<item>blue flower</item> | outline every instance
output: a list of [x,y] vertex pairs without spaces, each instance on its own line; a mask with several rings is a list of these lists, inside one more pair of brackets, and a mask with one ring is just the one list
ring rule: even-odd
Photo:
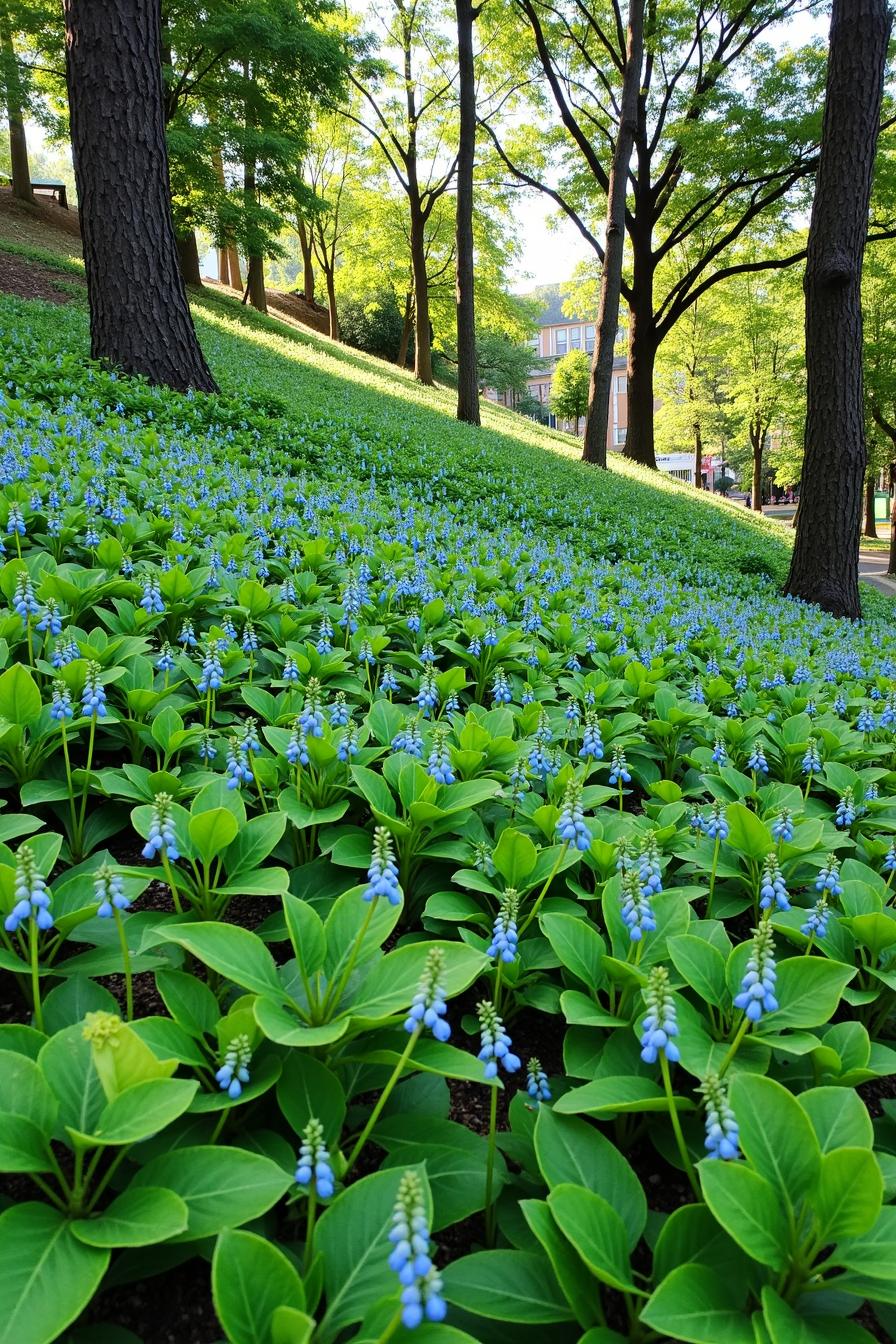
[[349,762],[352,756],[356,755],[359,749],[358,744],[358,730],[355,724],[349,723],[341,737],[337,749],[337,758],[343,762]]
[[148,838],[141,852],[146,859],[151,859],[160,851],[164,851],[169,860],[176,861],[180,856],[176,846],[176,840],[171,812],[172,799],[168,793],[161,792],[154,798]]
[[771,826],[772,837],[777,841],[788,843],[794,838],[794,825],[791,810],[783,807]]
[[706,1130],[705,1145],[709,1159],[736,1160],[740,1157],[738,1125],[733,1111],[729,1104],[726,1085],[716,1074],[710,1073],[697,1090],[703,1095],[706,1110],[705,1123]]
[[423,737],[416,719],[406,723],[405,727],[396,734],[391,743],[392,750],[397,752],[403,751],[417,759],[421,758],[423,754]]
[[710,839],[723,841],[727,839],[730,832],[730,827],[721,804],[715,802],[712,807],[708,818],[703,821],[702,825],[704,832]]
[[249,1037],[241,1033],[231,1040],[225,1050],[222,1064],[216,1072],[215,1077],[221,1090],[226,1091],[231,1099],[235,1099],[241,1095],[243,1086],[249,1083],[250,1077],[248,1066],[251,1060],[252,1053]]
[[447,732],[443,725],[439,725],[433,730],[432,747],[428,758],[427,773],[441,785],[449,785],[454,783],[456,779],[452,766],[451,758],[446,740]]
[[590,850],[592,840],[591,833],[584,819],[584,815],[580,805],[581,786],[576,780],[570,780],[564,792],[561,811],[557,823],[557,835],[560,841],[567,845],[573,845],[580,853]]
[[201,676],[197,685],[200,693],[219,690],[224,682],[224,671],[218,652],[218,646],[216,641],[211,641],[209,645],[203,661]]
[[74,713],[73,705],[70,693],[65,683],[59,680],[53,682],[52,693],[52,701],[50,709],[51,718],[58,722],[62,722],[73,717]]
[[386,664],[381,671],[379,682],[379,689],[385,693],[393,693],[399,691],[399,683],[398,683],[391,665]]
[[415,1329],[425,1320],[436,1323],[445,1319],[447,1307],[442,1294],[442,1282],[433,1264],[430,1253],[431,1240],[428,1220],[426,1214],[421,1180],[417,1172],[410,1170],[404,1173],[400,1182],[389,1235],[393,1248],[388,1260],[389,1267],[397,1273],[401,1286],[401,1319],[405,1329]]
[[48,633],[54,637],[60,634],[62,627],[62,619],[56,602],[52,599],[48,599],[35,626],[36,631],[40,633]]
[[624,872],[621,894],[622,905],[621,912],[623,920],[629,930],[629,934],[631,942],[640,942],[645,933],[656,930],[656,922],[649,896],[642,888],[638,872],[633,869]]
[[244,743],[234,735],[230,738],[226,756],[227,789],[236,790],[244,783],[251,783],[254,779],[254,775],[249,765],[247,752]]
[[496,1078],[500,1064],[508,1074],[515,1072],[521,1067],[521,1060],[510,1051],[512,1042],[494,1005],[488,1001],[482,1001],[476,1006],[479,1020],[481,1047],[477,1057],[485,1063],[484,1077],[487,1081]]
[[145,580],[141,599],[139,605],[148,614],[164,614],[165,608],[158,582],[155,578],[151,577]]
[[286,758],[290,765],[308,766],[310,758],[307,748],[307,739],[298,717],[293,725],[285,752]]
[[614,747],[608,783],[614,786],[621,782],[626,783],[631,783],[631,775],[628,769],[624,750]]
[[421,675],[420,687],[415,696],[414,700],[423,712],[424,717],[428,717],[430,711],[438,705],[439,697],[435,672],[426,669]]
[[678,1036],[675,1005],[668,983],[668,972],[663,965],[653,967],[649,973],[648,982],[642,992],[648,1011],[641,1025],[641,1059],[646,1063],[654,1064],[661,1052],[670,1063],[678,1062],[680,1054],[673,1038]]
[[532,1055],[527,1064],[527,1092],[536,1107],[542,1102],[546,1102],[552,1099],[547,1077],[538,1058]]
[[499,911],[494,920],[492,941],[487,950],[487,956],[499,959],[508,965],[516,959],[518,938],[517,927],[519,896],[515,889],[509,887],[503,894]]
[[364,901],[375,901],[384,895],[392,906],[400,905],[402,894],[398,878],[398,868],[395,860],[392,837],[387,828],[377,825],[374,834],[372,859],[368,871],[368,885],[363,894]]
[[116,909],[120,911],[130,909],[131,903],[123,889],[123,878],[107,865],[103,863],[96,873],[94,881],[94,895],[99,903],[97,915],[102,918],[112,918]]
[[643,895],[650,897],[660,893],[662,889],[660,858],[659,849],[654,835],[650,835],[645,839],[642,851],[637,860],[638,866],[638,873]]
[[805,921],[801,927],[801,932],[807,937],[815,937],[822,940],[826,935],[830,913],[827,894],[823,893],[809,912]]
[[839,865],[835,854],[831,853],[827,857],[825,864],[819,871],[815,884],[815,890],[819,892],[828,891],[833,898],[842,895],[843,889],[840,883]]
[[729,760],[727,751],[724,742],[721,737],[716,736],[712,756],[712,761],[719,766],[723,766],[727,765]]
[[857,719],[856,727],[859,732],[866,733],[870,733],[874,731],[876,726],[874,715],[869,709],[863,708],[860,712]]
[[441,948],[435,947],[429,950],[421,978],[404,1025],[407,1032],[412,1033],[424,1027],[429,1029],[436,1041],[445,1042],[450,1038],[451,1032],[450,1024],[444,1020],[447,1009],[443,980],[445,955]]
[[330,707],[329,712],[329,722],[331,727],[335,728],[344,727],[348,724],[350,716],[350,712],[344,692],[339,691],[336,695],[334,702]]
[[316,1118],[311,1117],[303,1130],[295,1174],[295,1181],[299,1186],[306,1187],[310,1185],[313,1179],[317,1196],[322,1199],[332,1198],[335,1190],[335,1180],[328,1149],[325,1145],[323,1127]]
[[590,757],[596,760],[602,760],[604,756],[604,748],[597,716],[593,710],[587,710],[585,716],[582,744],[578,753],[579,757],[583,759]]
[[492,688],[492,698],[495,705],[508,704],[512,702],[512,693],[510,684],[504,671],[499,668],[496,672],[494,676]]
[[896,840],[892,841],[883,861],[882,870],[887,873],[896,871]]
[[758,1022],[764,1014],[773,1012],[779,1007],[775,995],[776,971],[773,939],[771,929],[767,921],[763,921],[754,931],[753,944],[739,992],[733,1000],[734,1006],[742,1009],[751,1022]]
[[16,856],[16,866],[13,887],[14,907],[3,923],[7,932],[15,932],[26,919],[33,918],[39,930],[48,930],[54,923],[50,908],[51,896],[45,880],[38,870],[36,858],[30,846],[24,843],[19,849]]
[[173,648],[166,639],[161,646],[159,656],[156,662],[156,669],[163,672],[170,672],[174,670],[176,666]]
[[855,820],[858,814],[858,810],[855,804],[852,788],[847,788],[842,795],[838,802],[835,817],[835,825],[840,828],[848,829]]
[[820,772],[822,768],[822,762],[818,747],[816,738],[810,737],[807,741],[807,748],[802,760],[802,770],[803,774],[807,775]]
[[764,752],[764,748],[761,739],[757,739],[753,747],[747,762],[747,768],[753,772],[767,774],[769,773],[769,767]]
[[779,910],[785,911],[790,909],[787,889],[780,866],[775,855],[771,854],[767,858],[764,865],[760,883],[760,908],[764,910],[770,909],[774,903]]

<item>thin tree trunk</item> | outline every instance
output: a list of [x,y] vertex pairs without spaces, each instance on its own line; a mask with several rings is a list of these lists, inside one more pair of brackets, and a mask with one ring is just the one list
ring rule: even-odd
[[818,172],[810,226],[804,286],[806,301],[807,412],[800,517],[786,592],[816,603],[836,615],[858,618],[861,612],[858,584],[858,540],[866,455],[863,407],[861,273],[882,97],[883,77],[891,20],[886,0],[833,0],[826,96]]
[[630,0],[625,68],[623,78],[620,118],[609,178],[607,217],[595,346],[592,360],[582,458],[605,469],[607,463],[607,438],[625,244],[625,211],[629,165],[637,126],[637,108],[643,56],[643,30],[644,0]]
[[751,506],[754,511],[762,513],[763,451],[765,435],[763,430],[756,426],[751,426],[749,433],[752,450],[752,483]]
[[163,109],[159,0],[63,0],[66,35],[66,67],[72,142],[90,311],[91,355],[175,389],[217,390],[197,341],[180,272],[172,216]]
[[309,304],[315,302],[315,277],[312,246],[304,220],[299,216],[297,220],[297,229],[303,261],[303,296]]
[[[697,489],[702,489],[702,462],[703,454],[702,431],[699,417],[695,417],[693,422],[695,462],[694,471],[694,484]],[[693,392],[691,394],[693,400]]]
[[865,483],[863,536],[876,540],[878,536],[876,525],[875,513],[876,493],[876,484],[874,476],[869,476]]
[[[241,292],[243,287],[241,275],[238,251],[228,240],[223,248],[219,248],[219,279],[221,283]],[[212,163],[219,182],[223,188],[226,184],[222,154],[219,147],[215,147],[212,152]]]
[[11,30],[6,17],[0,17],[0,59],[7,73],[4,92],[9,132],[12,190],[14,196],[29,203],[34,201],[31,182],[26,133],[23,114],[23,96]]
[[403,324],[396,361],[397,365],[402,368],[406,368],[411,333],[413,325],[413,294],[409,291],[406,296]]
[[341,337],[335,289],[335,273],[332,266],[327,266],[325,273],[329,321],[329,335],[334,340],[339,341]]
[[475,321],[473,212],[473,181],[476,127],[476,98],[473,41],[473,26],[479,11],[469,0],[456,0],[460,119],[457,172],[456,231],[456,311],[458,366],[457,420],[480,425],[480,416]]
[[191,229],[187,233],[177,237],[177,244],[181,271],[185,284],[202,287],[202,282],[199,253],[195,230]]
[[217,249],[218,271],[218,282],[225,286],[229,285],[229,256],[227,247],[221,247]]
[[251,79],[251,65],[247,62],[243,62],[243,75],[246,86],[245,113],[246,142],[244,153],[244,172],[243,195],[247,218],[247,280],[246,295],[253,307],[260,312],[267,313],[267,307],[264,278],[264,257],[258,244],[256,228],[252,217],[257,206],[256,156],[251,146],[253,127],[253,117]]
[[889,550],[888,567],[887,571],[888,575],[896,575],[896,493],[894,493],[890,519],[890,543]]
[[427,265],[425,250],[425,221],[417,203],[411,200],[411,256],[414,290],[414,317],[415,349],[414,370],[416,379],[424,385],[433,385]]
[[239,254],[236,246],[228,246],[227,250],[228,260],[229,282],[230,287],[237,291],[242,292],[243,286]]
[[264,260],[262,255],[254,254],[247,258],[247,291],[248,300],[255,309],[262,313],[267,313],[267,307],[264,274]]

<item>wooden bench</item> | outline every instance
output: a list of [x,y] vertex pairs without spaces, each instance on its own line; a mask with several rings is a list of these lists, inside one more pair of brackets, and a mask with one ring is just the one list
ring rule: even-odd
[[[67,193],[67,187],[64,181],[50,179],[44,180],[32,179],[31,183],[32,191],[36,193],[42,193],[50,195],[57,200],[62,208],[68,210]],[[9,174],[0,172],[0,181],[11,184],[12,180]]]

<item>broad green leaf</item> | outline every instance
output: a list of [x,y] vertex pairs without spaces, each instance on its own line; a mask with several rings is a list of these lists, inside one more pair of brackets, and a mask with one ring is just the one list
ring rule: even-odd
[[734,1078],[730,1091],[730,1102],[738,1121],[740,1146],[755,1170],[775,1187],[781,1199],[795,1204],[813,1186],[818,1174],[821,1156],[818,1141],[809,1118],[794,1096],[780,1084],[769,1078],[742,1073]]
[[537,860],[537,850],[533,842],[528,836],[509,826],[502,833],[492,854],[492,862],[496,871],[504,878],[507,887],[522,890],[535,867]]
[[726,841],[728,846],[749,859],[759,862],[774,850],[775,844],[768,827],[749,809],[741,803],[736,802],[729,805],[725,812],[729,827],[729,834]]
[[827,1023],[833,1016],[845,987],[855,976],[856,968],[829,961],[820,957],[795,956],[780,962],[777,969],[776,997],[781,1006],[765,1020],[770,1031],[779,1032],[785,1027],[810,1028]]
[[843,1147],[827,1153],[822,1158],[820,1173],[815,1187],[809,1194],[809,1201],[819,1220],[820,1232],[826,1243],[849,1237],[861,1237],[873,1227],[880,1212],[883,1195],[883,1181],[880,1169],[870,1148]]
[[574,1248],[561,1231],[546,1201],[528,1199],[520,1201],[519,1205],[528,1225],[547,1255],[559,1285],[581,1326],[586,1327],[599,1319],[599,1304],[592,1279]]
[[548,1198],[548,1205],[559,1227],[595,1276],[608,1285],[622,1292],[640,1292],[633,1279],[629,1258],[626,1227],[613,1207],[601,1196],[579,1186],[566,1184],[553,1187]]
[[286,892],[282,899],[287,932],[298,963],[309,980],[323,966],[326,952],[326,939],[324,926],[316,910],[308,903]]
[[48,1149],[48,1140],[43,1130],[25,1116],[0,1112],[0,1171],[8,1173],[41,1173],[53,1169]]
[[280,1044],[305,1048],[313,1048],[334,1043],[347,1033],[351,1021],[346,1015],[338,1020],[328,1022],[316,1027],[309,1026],[293,1010],[274,1000],[259,997],[254,1004],[254,1016],[259,1028],[268,1039]]
[[237,835],[239,830],[238,821],[227,808],[214,808],[190,817],[188,825],[189,834],[197,857],[206,864],[221,856]]
[[131,1187],[158,1186],[172,1190],[182,1198],[189,1208],[188,1229],[177,1240],[197,1240],[257,1218],[274,1205],[293,1184],[292,1175],[264,1156],[234,1147],[197,1146],[180,1148],[158,1155],[136,1174]]
[[59,1104],[41,1069],[35,1061],[25,1055],[4,1050],[0,1054],[0,1111],[21,1117],[32,1123],[39,1132],[49,1135],[53,1130],[59,1110]]
[[325,1140],[330,1147],[337,1146],[346,1110],[346,1100],[340,1080],[323,1062],[304,1052],[293,1051],[286,1057],[277,1087],[277,1099],[284,1117],[297,1136],[301,1136],[310,1118],[315,1118],[323,1125]]
[[262,1237],[245,1231],[226,1230],[219,1235],[212,1262],[212,1292],[216,1313],[231,1344],[274,1344],[273,1317],[277,1308],[286,1307],[298,1312],[305,1311],[305,1294],[302,1282],[294,1265],[278,1247]]
[[578,917],[560,913],[543,913],[540,918],[540,925],[563,966],[594,992],[600,987],[604,979],[600,968],[606,949],[604,941],[586,916]]
[[531,1325],[550,1325],[574,1319],[572,1311],[560,1289],[553,1271],[543,1255],[515,1250],[479,1251],[450,1263],[443,1272],[444,1296],[448,1302],[489,1320]]
[[742,1163],[706,1159],[698,1165],[704,1198],[713,1215],[733,1240],[754,1259],[775,1270],[783,1269],[788,1257],[788,1228],[784,1206],[773,1184]]
[[[425,1164],[433,1201],[432,1233],[463,1220],[484,1207],[488,1145],[486,1138],[453,1121],[429,1116],[423,1124],[417,1113],[390,1116],[380,1121],[373,1132],[373,1142],[385,1149],[388,1155],[381,1169],[399,1168]],[[493,1194],[497,1199],[507,1176],[503,1159],[497,1154],[493,1177]]]
[[216,998],[206,984],[195,976],[185,972],[171,969],[156,972],[156,986],[172,1018],[189,1033],[197,1038],[213,1032],[218,1021],[220,1012]]
[[725,962],[720,951],[708,941],[692,935],[682,935],[668,940],[669,955],[676,969],[703,1000],[717,1006],[723,1002],[726,991]]
[[74,1235],[64,1214],[46,1204],[20,1203],[5,1210],[0,1216],[0,1244],[3,1248],[3,1272],[0,1276],[0,1344],[49,1344],[77,1317],[92,1298],[108,1266],[111,1253],[83,1245]]
[[[622,1113],[669,1112],[669,1101],[664,1090],[650,1079],[631,1074],[625,1075],[604,1077],[564,1093],[553,1106],[554,1114],[571,1115],[589,1115],[606,1118]],[[680,1113],[696,1109],[695,1104],[690,1098],[675,1097],[676,1109]]]
[[886,1206],[881,1211],[872,1228],[862,1236],[843,1241],[837,1250],[837,1263],[864,1276],[889,1280],[893,1279],[893,1267],[896,1262],[896,1206]]
[[721,1276],[729,1279],[747,1274],[749,1267],[743,1252],[714,1219],[707,1206],[701,1203],[684,1205],[674,1211],[665,1221],[655,1244],[653,1258],[654,1282],[659,1283],[674,1269],[683,1264],[695,1264],[715,1270]]
[[746,1285],[727,1282],[714,1271],[703,1266],[687,1264],[674,1269],[659,1285],[640,1313],[640,1321],[659,1333],[660,1337],[683,1341],[687,1344],[756,1344],[749,1315],[739,1308],[746,1294]]
[[17,725],[26,726],[34,722],[40,715],[42,706],[40,692],[31,673],[23,663],[15,662],[0,675],[0,718]]
[[118,1094],[103,1110],[92,1133],[78,1136],[84,1141],[96,1145],[126,1145],[139,1142],[159,1132],[187,1111],[198,1089],[198,1082],[169,1078],[148,1080],[137,1084]]
[[443,972],[440,980],[449,999],[467,989],[489,964],[485,954],[462,944],[450,942],[420,942],[399,948],[383,957],[373,968],[356,990],[341,1001],[343,1010],[349,1006],[354,1023],[371,1026],[409,1007],[419,984],[429,952],[437,947],[443,954]]
[[557,1115],[550,1107],[540,1106],[535,1127],[535,1148],[540,1170],[550,1189],[566,1183],[579,1185],[600,1195],[616,1210],[627,1230],[629,1248],[633,1249],[643,1233],[647,1217],[646,1201],[642,1185],[629,1164],[616,1146],[588,1122],[572,1116]]
[[801,1315],[785,1302],[770,1285],[766,1285],[762,1290],[763,1319],[771,1344],[868,1344],[873,1337],[858,1324],[840,1316],[829,1318],[815,1314]]
[[183,947],[201,962],[241,987],[280,999],[284,997],[273,958],[261,939],[243,927],[214,923],[180,924],[165,932],[166,939]]
[[166,1189],[149,1187],[136,1188],[132,1187],[123,1192],[96,1217],[75,1219],[71,1225],[74,1235],[84,1244],[101,1248],[141,1247],[153,1245],[178,1235],[186,1230],[188,1221],[188,1209],[186,1203],[174,1192]]
[[800,1094],[799,1103],[809,1117],[823,1153],[827,1153],[840,1147],[872,1147],[874,1134],[871,1118],[860,1096],[847,1087],[816,1087]]

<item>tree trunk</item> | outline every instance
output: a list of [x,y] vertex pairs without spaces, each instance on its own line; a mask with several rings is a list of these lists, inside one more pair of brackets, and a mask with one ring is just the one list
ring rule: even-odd
[[[234,246],[227,242],[224,247],[219,248],[219,279],[221,283],[241,292],[243,288],[238,251]],[[222,187],[226,185],[222,154],[219,147],[215,147],[212,151],[212,162],[218,180]]]
[[858,618],[861,612],[858,584],[858,539],[866,456],[863,407],[861,273],[882,97],[883,75],[891,20],[886,0],[833,0],[826,96],[818,172],[810,225],[804,286],[806,301],[807,412],[800,517],[786,592],[817,604],[836,615]]
[[702,462],[703,454],[702,431],[699,417],[696,417],[693,423],[695,463],[694,470],[694,484],[697,489],[703,489],[702,476]]
[[31,182],[26,133],[23,114],[23,98],[16,56],[11,31],[5,18],[0,18],[0,55],[7,70],[5,85],[5,99],[9,131],[12,189],[13,196],[29,203],[34,201]]
[[303,261],[303,294],[306,301],[312,304],[315,300],[315,275],[313,263],[313,253],[311,241],[303,219],[299,216],[297,220],[297,229]]
[[413,294],[409,291],[406,296],[403,325],[396,362],[401,369],[406,367],[411,334],[413,323],[412,319],[413,311]]
[[412,200],[410,237],[414,292],[414,324],[415,346],[414,370],[416,379],[424,385],[433,385],[431,354],[431,340],[427,265],[425,249],[425,221],[417,203]]
[[637,109],[643,54],[643,28],[644,0],[630,0],[626,56],[619,123],[609,178],[607,217],[595,346],[592,360],[582,458],[586,461],[607,468],[607,439],[625,243],[625,210],[629,167],[637,124]]
[[894,493],[890,519],[890,543],[887,574],[896,576],[896,493]]
[[473,212],[473,182],[476,127],[476,97],[473,40],[473,24],[479,12],[469,0],[456,0],[460,119],[457,168],[456,233],[456,307],[458,374],[457,420],[480,425],[480,416],[475,321]]
[[228,260],[229,284],[232,289],[242,292],[243,288],[243,282],[241,272],[240,260],[238,250],[233,246],[228,246],[227,250]]
[[751,504],[752,510],[762,514],[762,508],[763,453],[765,434],[760,427],[752,425],[749,432],[752,451],[752,483]]
[[865,483],[864,506],[864,516],[863,535],[868,538],[877,539],[878,534],[876,527],[875,510],[876,484],[874,476],[869,476]]
[[262,255],[257,254],[247,257],[247,292],[249,301],[256,310],[262,313],[267,313],[267,307],[264,276],[264,260]]
[[90,311],[91,355],[175,389],[218,390],[197,342],[180,271],[172,217],[163,109],[159,0],[64,0],[66,35],[66,68],[72,141]]
[[229,255],[227,247],[221,247],[217,249],[218,271],[218,277],[219,283],[226,286],[229,285]]
[[267,306],[264,279],[264,258],[259,244],[258,233],[253,217],[257,204],[257,163],[254,151],[251,147],[254,125],[253,117],[254,113],[251,81],[252,75],[250,62],[243,62],[243,73],[246,89],[246,95],[244,112],[246,132],[246,142],[244,150],[244,171],[243,196],[247,219],[247,284],[245,296],[257,311],[267,314]]
[[335,274],[333,269],[330,265],[326,270],[325,275],[328,305],[329,325],[329,335],[334,341],[339,341],[341,337],[335,289]]
[[630,308],[627,399],[627,431],[623,455],[631,460],[656,469],[654,425],[654,374],[656,351],[656,340],[653,325],[651,298],[642,313]]
[[185,284],[202,287],[202,281],[197,241],[195,231],[191,229],[188,233],[177,237],[177,243],[181,273]]

